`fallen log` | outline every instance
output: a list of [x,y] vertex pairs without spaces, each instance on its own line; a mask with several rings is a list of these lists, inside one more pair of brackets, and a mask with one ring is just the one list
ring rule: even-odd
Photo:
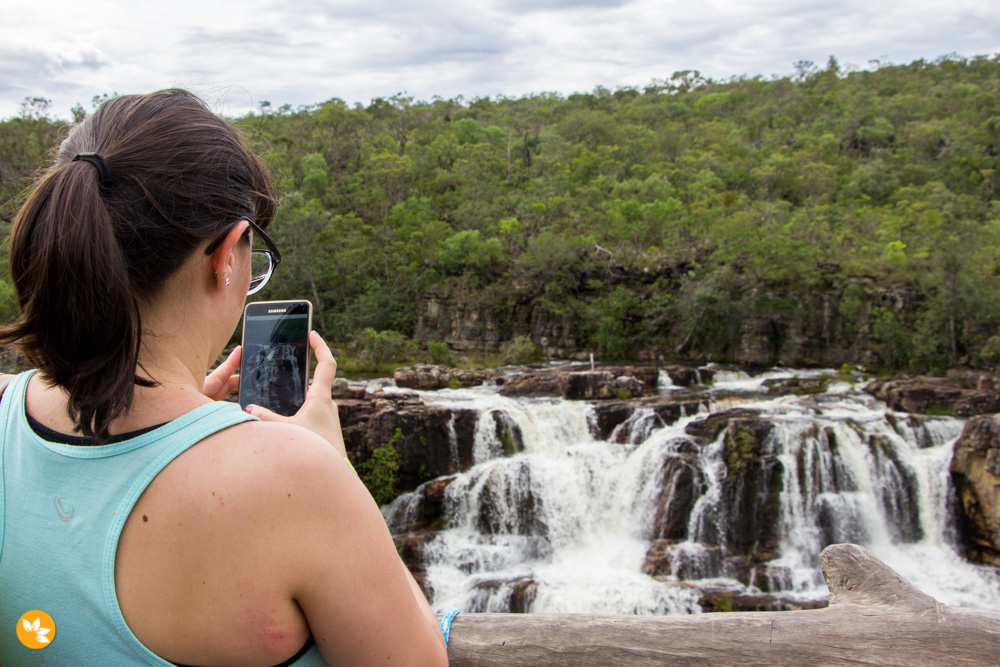
[[705,667],[783,665],[802,667],[824,665],[939,666],[1000,664],[1000,611],[946,606],[913,586],[859,545],[842,544],[829,546],[819,557],[830,592],[830,605],[825,609],[783,612],[737,612],[674,616],[623,616],[580,614],[459,614],[453,622],[448,651],[451,667],[475,666],[602,667],[610,665],[645,666],[683,665]]

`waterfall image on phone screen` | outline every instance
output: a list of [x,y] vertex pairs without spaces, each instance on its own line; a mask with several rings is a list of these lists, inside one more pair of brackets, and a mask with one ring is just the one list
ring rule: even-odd
[[306,389],[309,317],[303,308],[274,307],[288,310],[279,314],[255,314],[245,318],[240,383],[240,401],[242,405],[255,404],[267,407],[280,415],[293,415],[303,403]]
[[288,405],[296,402],[296,397],[303,396],[305,390],[299,373],[295,370],[299,365],[299,352],[295,345],[282,343],[264,346],[255,346],[256,350],[250,352],[252,361],[248,365],[250,371],[247,378],[251,386],[257,390],[253,402],[263,405]]

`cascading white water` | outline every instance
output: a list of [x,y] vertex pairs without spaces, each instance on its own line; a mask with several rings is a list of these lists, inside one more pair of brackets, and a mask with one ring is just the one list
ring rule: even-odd
[[776,426],[771,444],[784,469],[784,482],[781,557],[770,566],[788,570],[792,591],[813,595],[826,592],[815,568],[817,554],[826,543],[850,541],[863,545],[923,591],[949,604],[1000,608],[1000,579],[995,569],[970,564],[957,556],[949,511],[949,465],[953,445],[963,427],[958,419],[897,416],[856,396],[846,396],[817,403],[788,398],[766,404],[771,409],[768,418]]
[[[695,447],[683,426],[702,416],[690,415],[668,426],[649,409],[639,408],[630,418],[628,444],[598,441],[591,434],[592,407],[585,403],[552,399],[513,399],[500,396],[493,387],[420,393],[425,402],[477,410],[481,414],[473,448],[475,465],[448,484],[445,497],[446,526],[422,547],[434,608],[460,607],[468,611],[506,611],[664,614],[699,612],[698,593],[688,581],[757,593],[757,588],[739,583],[724,551],[727,508],[721,499],[728,466],[723,456],[723,434],[713,443]],[[827,594],[816,558],[824,545],[834,540],[861,543],[918,587],[946,603],[1000,608],[1000,580],[995,569],[970,565],[955,553],[948,510],[948,462],[962,423],[956,419],[895,416],[844,383],[822,397],[747,398],[737,406],[752,409],[773,425],[761,453],[780,463],[780,546],[777,559],[756,566],[749,580],[787,598],[816,599]],[[674,487],[664,488],[668,470],[685,468],[698,492],[686,519],[686,539],[672,546],[672,576],[652,578],[642,572],[659,507],[672,507]],[[498,411],[519,428],[524,451],[505,457],[491,413]],[[404,525],[418,494],[405,494],[383,509],[391,528]],[[716,372],[715,389],[759,391],[762,379]],[[789,376],[789,371],[776,371],[767,377]],[[727,401],[717,409],[735,407]]]

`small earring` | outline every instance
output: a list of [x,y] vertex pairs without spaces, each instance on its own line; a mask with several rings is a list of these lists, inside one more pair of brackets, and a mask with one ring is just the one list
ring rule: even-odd
[[226,275],[224,272],[225,281],[225,285],[226,287],[230,286],[230,280],[227,273]]

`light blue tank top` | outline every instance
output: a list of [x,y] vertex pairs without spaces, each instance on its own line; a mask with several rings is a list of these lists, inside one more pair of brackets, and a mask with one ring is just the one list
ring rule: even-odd
[[[116,667],[142,665],[171,666],[142,645],[128,628],[118,605],[114,582],[114,564],[117,546],[125,520],[144,489],[168,463],[200,440],[229,426],[252,420],[237,404],[220,402],[204,405],[171,422],[128,440],[102,446],[74,446],[45,441],[32,430],[25,417],[24,398],[30,372],[14,377],[0,401],[0,666],[52,665]],[[55,624],[54,639],[43,648],[35,650],[25,647],[15,634],[23,613],[36,610],[47,612]],[[314,645],[292,664],[296,667],[325,666]]]

